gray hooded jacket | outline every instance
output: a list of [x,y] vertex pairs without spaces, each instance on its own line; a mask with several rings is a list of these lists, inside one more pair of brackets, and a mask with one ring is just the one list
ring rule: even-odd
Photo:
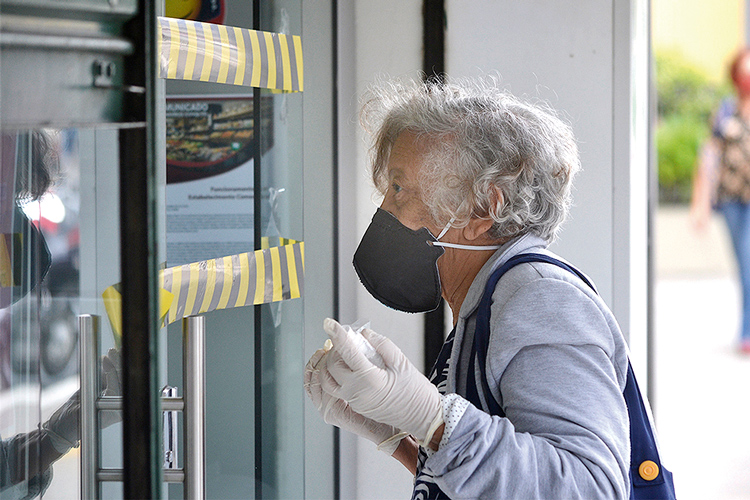
[[[629,497],[629,472],[630,450],[628,414],[622,394],[627,377],[627,347],[614,316],[599,296],[575,275],[552,264],[534,262],[517,265],[503,276],[495,289],[491,311],[491,335],[486,367],[490,389],[507,417],[492,416],[470,404],[445,444],[425,462],[424,469],[450,498],[557,499],[624,499]],[[499,249],[480,271],[472,284],[459,314],[449,368],[446,392],[465,396],[470,352],[478,305],[490,274],[515,254],[532,252],[550,254],[543,239],[529,234],[513,240]],[[485,401],[481,385],[477,383],[481,400]],[[481,376],[477,366],[475,377],[478,382]]]

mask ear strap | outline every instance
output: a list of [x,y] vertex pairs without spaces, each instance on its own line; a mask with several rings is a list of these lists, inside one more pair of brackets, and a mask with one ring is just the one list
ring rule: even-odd
[[498,249],[503,245],[476,246],[474,245],[466,245],[450,243],[444,243],[439,241],[444,235],[451,227],[456,217],[453,217],[444,228],[437,237],[435,242],[430,242],[434,246],[439,246],[443,247],[470,250],[494,250]]
[[452,217],[448,223],[439,234],[436,239],[440,240],[451,227],[451,226],[455,219],[455,217]]
[[488,245],[484,246],[468,245],[448,243],[438,242],[431,242],[432,246],[438,246],[446,248],[451,248],[469,250],[496,250],[502,247],[502,245]]

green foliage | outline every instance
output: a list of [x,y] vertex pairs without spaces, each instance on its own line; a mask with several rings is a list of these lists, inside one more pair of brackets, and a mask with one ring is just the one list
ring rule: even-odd
[[708,137],[710,130],[707,122],[688,115],[673,114],[661,122],[657,128],[656,135],[656,142],[658,161],[658,175],[660,191],[660,202],[684,202],[689,199],[692,176],[697,158],[698,151],[703,141]]
[[674,115],[681,115],[708,122],[722,96],[728,94],[730,89],[726,85],[722,86],[711,83],[704,73],[685,61],[683,57],[675,53],[657,52],[655,56],[656,62],[656,82],[658,98],[658,117],[665,118]]
[[730,93],[729,85],[718,85],[713,83],[700,71],[688,63],[683,57],[676,53],[658,52],[656,56],[656,80],[658,100],[658,123],[656,133],[656,144],[658,159],[660,201],[683,203],[689,201],[692,177],[701,143],[708,137],[711,118],[722,97]]

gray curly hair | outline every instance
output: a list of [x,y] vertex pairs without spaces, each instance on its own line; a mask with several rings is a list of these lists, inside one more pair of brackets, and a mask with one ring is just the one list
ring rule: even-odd
[[555,239],[571,205],[571,181],[580,168],[577,146],[570,126],[562,121],[548,105],[521,101],[501,88],[496,76],[472,79],[459,79],[442,82],[434,80],[423,82],[391,80],[371,86],[366,95],[362,113],[363,125],[373,135],[372,158],[372,179],[379,192],[384,196],[389,186],[387,167],[390,152],[399,134],[408,131],[428,141],[429,148],[422,167],[419,181],[424,200],[437,224],[444,225],[452,218],[454,227],[464,227],[472,217],[490,217],[495,221],[489,233],[493,238],[506,239],[529,232],[551,241]]

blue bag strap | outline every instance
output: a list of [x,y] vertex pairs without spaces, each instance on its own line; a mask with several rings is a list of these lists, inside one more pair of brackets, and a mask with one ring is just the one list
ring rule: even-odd
[[479,397],[475,377],[475,363],[479,363],[482,387],[489,413],[493,415],[504,416],[504,412],[489,390],[488,379],[486,375],[486,363],[490,333],[490,316],[492,295],[500,278],[510,269],[519,264],[527,262],[546,262],[563,268],[576,275],[595,291],[594,287],[582,272],[559,260],[544,254],[526,253],[516,255],[508,260],[492,273],[486,285],[485,290],[478,308],[475,332],[469,369],[469,376],[467,380],[467,399],[479,408],[483,406]]
[[[648,414],[630,361],[628,361],[628,371],[626,385],[623,395],[627,405],[630,428],[631,458],[631,499],[648,498],[674,500],[675,496],[674,487],[671,473],[662,466]],[[650,480],[643,478],[640,469],[649,460],[657,465],[658,476]],[[643,492],[638,495],[639,489]]]
[[[670,500],[675,500],[675,492],[671,473],[662,466],[648,415],[629,359],[628,370],[625,388],[623,394],[627,407],[630,426],[631,460],[631,500],[648,498]],[[558,266],[576,275],[596,293],[596,289],[586,276],[574,267],[546,254],[526,253],[514,256],[493,272],[487,282],[478,310],[467,381],[467,400],[479,408],[488,408],[489,414],[504,417],[504,412],[490,391],[486,371],[488,347],[490,336],[490,317],[492,296],[499,280],[507,271],[518,264],[530,262],[544,262]],[[654,479],[648,480],[642,478],[638,468],[646,461],[652,461],[657,465],[658,474]],[[478,394],[475,376],[475,363],[479,363],[480,379],[487,406],[482,404]]]

